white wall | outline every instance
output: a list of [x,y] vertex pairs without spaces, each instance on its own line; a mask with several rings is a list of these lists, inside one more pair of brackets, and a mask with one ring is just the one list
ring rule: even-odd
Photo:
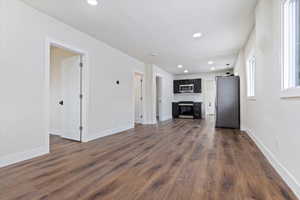
[[162,92],[160,118],[161,121],[172,119],[172,103],[174,98],[173,91],[173,84],[174,76],[169,73],[154,65],[153,68],[153,86],[155,93],[153,100],[154,104],[153,105],[153,118],[156,119],[156,78],[158,75],[161,79],[161,84]]
[[155,65],[148,64],[147,66],[146,64],[145,75],[145,79],[146,83],[145,92],[146,92],[145,96],[146,112],[144,122],[144,124],[155,124],[157,123],[156,118],[156,77],[158,76],[162,78],[162,107],[160,119],[163,121],[167,120],[172,119],[172,113],[173,91],[173,75],[163,70],[159,67]]
[[[89,82],[88,92],[89,96],[88,109],[88,124],[85,124],[87,134],[83,137],[86,141],[92,139],[133,127],[134,121],[133,76],[134,78],[134,71],[144,71],[144,64],[133,58],[99,41],[29,7],[20,1],[16,0],[2,0],[1,17],[3,28],[1,34],[1,38],[3,46],[1,44],[1,59],[0,88],[2,92],[1,96],[0,111],[0,166],[48,152],[48,137],[46,107],[47,102],[45,86],[47,81],[45,67],[45,51],[46,37],[50,37],[75,47],[83,50],[88,53],[86,70],[88,70]],[[120,85],[115,84],[116,80],[120,80]]]
[[145,84],[145,88],[144,103],[145,112],[143,122],[145,124],[155,124],[156,122],[154,118],[153,117],[153,111],[154,113],[153,106],[153,100],[155,93],[154,86],[153,88],[154,83],[153,70],[153,65],[149,64],[147,64],[145,68],[144,80]]
[[247,98],[246,100],[247,95],[246,90],[247,87],[245,70],[247,70],[244,68],[245,62],[245,55],[243,50],[242,49],[239,53],[237,61],[235,65],[234,72],[234,73],[236,76],[240,76],[240,111],[241,129],[244,130],[245,130],[246,117],[245,112],[246,114],[246,104]]
[[225,75],[227,71],[233,72],[231,71],[233,70],[229,70],[225,71],[215,72],[202,73],[186,75],[177,75],[175,76],[175,80],[188,79],[202,79],[202,93],[200,94],[174,94],[174,102],[187,101],[202,102],[202,115],[205,116],[205,104],[206,104],[205,100],[206,88],[205,81],[210,80],[215,80],[216,76],[221,76]]
[[297,154],[300,145],[299,122],[300,98],[290,99],[283,99],[280,97],[281,93],[281,76],[280,53],[280,0],[261,0],[256,9],[256,27],[246,46],[241,52],[245,56],[240,56],[236,66],[235,73],[239,74],[245,83],[245,61],[251,47],[255,49],[255,53],[257,61],[256,70],[256,101],[250,100],[245,98],[246,90],[246,86],[242,87],[243,96],[245,108],[242,114],[244,121],[244,127],[250,135],[256,142],[267,157],[276,169],[300,198],[300,158]]

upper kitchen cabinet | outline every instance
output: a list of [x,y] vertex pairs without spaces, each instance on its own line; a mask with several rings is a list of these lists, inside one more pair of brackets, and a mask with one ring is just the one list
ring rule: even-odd
[[178,80],[174,80],[173,83],[173,88],[174,94],[176,94],[180,93],[179,90],[179,86],[180,84]]
[[174,80],[173,85],[174,92],[175,94],[182,93],[201,93],[202,91],[201,83],[201,79],[187,79],[183,80]]
[[202,83],[201,79],[194,79],[194,93],[202,93]]

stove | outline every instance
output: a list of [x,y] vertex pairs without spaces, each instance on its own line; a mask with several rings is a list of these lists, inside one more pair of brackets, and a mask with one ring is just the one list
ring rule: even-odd
[[179,114],[179,118],[192,118],[190,119],[194,118],[194,102],[190,101],[182,101],[184,102],[179,102],[178,104]]

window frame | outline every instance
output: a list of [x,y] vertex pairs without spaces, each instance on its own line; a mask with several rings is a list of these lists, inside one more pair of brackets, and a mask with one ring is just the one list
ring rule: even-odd
[[253,51],[248,57],[246,61],[246,71],[247,89],[247,99],[250,100],[256,100],[256,65],[257,67],[256,57]]
[[[288,31],[286,28],[289,24],[294,22],[287,21],[287,17],[292,17],[286,15],[286,3],[287,3],[293,0],[281,0],[281,28],[280,26],[281,32],[281,47],[280,45],[281,53],[281,95],[280,93],[281,98],[291,98],[300,97],[300,83],[296,84],[296,75],[297,71],[296,68],[298,63],[299,69],[300,71],[300,67],[299,63],[300,55],[297,59],[296,57],[299,53],[299,47],[295,46],[295,48],[292,52],[292,56],[288,53],[286,52],[291,49],[290,45],[288,46],[286,45],[286,41],[288,41],[292,39],[292,43],[295,42],[297,43],[297,37],[299,37],[300,31],[294,35],[290,36],[287,38],[286,34],[291,32],[290,31],[290,27],[288,27]],[[300,9],[298,7],[298,13],[295,13],[295,18],[299,20],[300,13]],[[298,27],[292,27],[296,29],[295,30],[294,32],[298,32],[296,30],[300,28]],[[287,61],[287,56],[290,60]],[[294,24],[298,24],[300,23],[296,23]],[[297,2],[300,3],[300,1]],[[293,62],[293,64],[290,63]]]

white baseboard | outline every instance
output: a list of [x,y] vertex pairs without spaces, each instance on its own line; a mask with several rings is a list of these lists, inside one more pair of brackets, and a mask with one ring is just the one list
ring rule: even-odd
[[154,125],[158,123],[159,122],[162,122],[170,120],[174,117],[171,116],[165,116],[161,117],[161,118],[158,122],[157,120],[157,119],[152,120],[154,121],[148,121],[143,123],[143,125]]
[[24,152],[20,152],[5,156],[1,157],[0,158],[0,167],[4,167],[19,162],[30,159],[50,153],[49,152],[49,148],[48,146],[45,146],[41,147],[30,150]]
[[241,122],[240,130],[243,131],[247,132],[247,130],[246,126],[242,123]]
[[87,142],[97,139],[107,136],[122,132],[127,130],[132,129],[134,128],[134,124],[130,124],[120,127],[99,132],[100,133],[95,133],[83,138],[83,142]]
[[155,121],[145,121],[144,120],[143,125],[153,125],[157,124],[157,123],[156,119]]
[[300,198],[300,185],[296,178],[290,172],[275,156],[263,143],[259,138],[257,138],[249,128],[245,128],[246,131],[253,141],[255,142],[262,152],[267,159],[286,183],[291,189],[298,198],[299,200]]
[[62,131],[60,130],[51,130],[49,131],[51,135],[55,135],[60,136],[62,135]]
[[79,143],[80,139],[80,135],[79,134],[75,137],[70,137],[66,135],[60,135],[61,137],[72,141],[78,141]]
[[160,120],[161,122],[166,121],[172,119],[172,116],[164,116],[163,117],[162,116]]

